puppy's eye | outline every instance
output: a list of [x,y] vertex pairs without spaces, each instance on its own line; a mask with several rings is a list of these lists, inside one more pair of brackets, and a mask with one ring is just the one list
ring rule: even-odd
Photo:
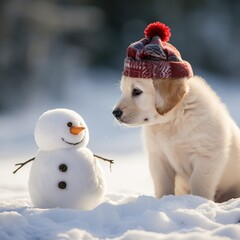
[[134,88],[132,92],[132,96],[137,96],[143,93],[142,92],[140,89],[136,88]]
[[68,122],[67,125],[68,127],[72,127],[73,123],[72,125],[72,122]]

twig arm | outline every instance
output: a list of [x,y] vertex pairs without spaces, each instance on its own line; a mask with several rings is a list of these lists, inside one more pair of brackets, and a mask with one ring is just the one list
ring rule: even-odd
[[[16,166],[20,166],[12,173],[14,174],[19,170],[25,165],[34,160],[36,158],[34,157],[22,163],[18,163],[14,165]],[[114,160],[112,160],[102,157],[98,155],[94,154],[94,157],[96,157],[104,161],[106,161],[110,163],[110,169],[112,172],[111,165],[114,164]]]
[[22,163],[18,163],[14,165],[16,166],[20,166],[12,173],[14,174],[19,170],[25,165],[34,160],[36,158],[34,157]]
[[106,161],[110,163],[110,171],[112,171],[111,165],[114,164],[114,160],[111,160],[100,156],[95,154],[93,154],[94,156],[95,157],[100,159],[104,161]]

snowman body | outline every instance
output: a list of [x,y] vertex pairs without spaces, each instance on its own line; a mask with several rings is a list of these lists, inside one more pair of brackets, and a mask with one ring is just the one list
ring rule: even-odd
[[[55,109],[47,112],[39,121],[35,130],[35,137],[36,141],[39,146],[39,150],[33,163],[30,171],[29,182],[29,192],[33,205],[40,208],[52,208],[56,207],[65,208],[75,208],[83,210],[89,210],[94,208],[102,202],[105,194],[106,183],[102,169],[98,161],[90,150],[84,146],[88,141],[88,134],[86,125],[82,118],[76,113],[70,110],[62,109]],[[55,118],[49,118],[49,114],[54,116],[54,114],[58,116],[57,124],[51,123]],[[85,129],[83,130],[73,130],[72,126]],[[58,127],[63,126],[62,130]],[[48,129],[51,125],[52,129]]]
[[81,149],[59,150],[45,152],[47,151],[39,151],[35,159],[31,168],[29,182],[29,191],[33,205],[42,208],[51,208],[55,207],[68,208],[75,208],[85,210],[93,209],[95,207],[103,200],[105,189],[105,181],[101,167],[89,149],[85,148],[79,148]]

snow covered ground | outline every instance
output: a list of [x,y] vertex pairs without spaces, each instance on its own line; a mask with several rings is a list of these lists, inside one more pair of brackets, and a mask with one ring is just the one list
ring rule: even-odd
[[[66,90],[61,98],[57,101],[48,96],[43,96],[44,93],[34,94],[28,104],[20,109],[0,115],[0,214],[0,240],[27,240],[82,239],[167,239],[240,239],[240,199],[234,199],[224,203],[218,204],[196,196],[168,196],[156,200],[152,195],[153,191],[145,154],[142,148],[141,133],[140,129],[127,129],[116,124],[111,115],[111,109],[121,94],[117,84],[119,76],[113,75],[107,75],[108,81],[103,81],[103,76],[98,76],[97,83],[90,82],[89,78],[97,76],[82,77],[78,83],[70,79],[66,86]],[[90,142],[88,146],[94,153],[116,160],[111,173],[108,164],[102,162],[106,175],[108,190],[104,203],[91,211],[83,211],[68,209],[39,209],[31,207],[27,186],[30,164],[14,175],[15,163],[22,162],[34,156],[37,149],[33,136],[34,127],[39,116],[46,110],[58,107],[64,107],[72,109],[80,113],[85,119],[90,131]],[[228,107],[234,118],[240,126],[240,113],[238,105],[240,101],[239,92],[240,85],[231,85],[227,83],[215,81],[216,76],[207,76],[207,80],[219,94]]]

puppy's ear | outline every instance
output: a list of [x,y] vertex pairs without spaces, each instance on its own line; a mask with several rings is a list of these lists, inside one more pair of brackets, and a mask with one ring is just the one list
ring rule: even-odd
[[162,79],[154,80],[153,83],[155,90],[155,102],[157,112],[162,115],[168,112],[178,104],[183,98],[186,94],[188,90],[187,79],[183,78],[184,79]]

